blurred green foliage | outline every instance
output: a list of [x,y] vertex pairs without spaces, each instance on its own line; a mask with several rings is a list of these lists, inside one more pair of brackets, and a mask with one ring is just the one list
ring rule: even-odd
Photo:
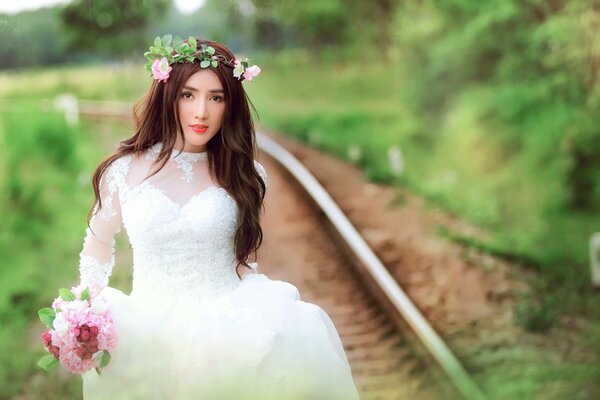
[[[403,52],[401,69],[412,76],[411,85],[404,100],[413,105],[415,112],[423,113],[424,134],[437,142],[441,136],[459,136],[454,130],[472,126],[480,135],[493,136],[493,146],[502,151],[502,169],[509,163],[521,163],[520,167],[527,169],[543,167],[553,179],[545,180],[545,184],[555,183],[557,187],[539,206],[547,210],[598,210],[600,205],[598,172],[600,168],[600,146],[597,127],[600,117],[596,112],[599,100],[597,78],[600,49],[593,37],[600,23],[600,14],[595,8],[595,1],[489,1],[484,3],[464,0],[460,1],[443,1],[407,2],[398,14],[397,44]],[[456,116],[471,119],[458,121]]]
[[21,13],[14,16],[0,14],[0,31],[3,39],[0,43],[0,57],[2,61],[0,69],[11,69],[24,66],[55,64],[72,60],[75,56],[66,53],[60,33],[61,26],[59,18],[59,10],[55,8],[45,9]]
[[539,285],[535,296],[527,296],[516,314],[517,320],[531,330],[545,330],[551,328],[561,312],[583,312],[599,316],[586,305],[590,294],[588,248],[590,235],[599,229],[596,216],[600,208],[600,125],[598,79],[600,48],[595,36],[600,24],[600,14],[596,1],[491,0],[484,3],[472,0],[427,0],[403,2],[396,15],[395,43],[401,54],[398,71],[403,80],[401,103],[415,123],[410,129],[411,143],[422,148],[428,159],[427,165],[412,165],[418,170],[408,180],[416,191],[464,217],[490,230],[492,236],[484,245],[500,252],[521,255],[543,272],[544,283]]
[[163,16],[171,4],[171,0],[155,0],[151,1],[139,0],[113,0],[109,1],[97,0],[74,0],[66,5],[61,11],[60,15],[68,46],[74,49],[79,49],[99,51],[113,57],[120,54],[128,54],[134,49],[144,48],[147,41],[147,28],[149,24]]
[[[18,110],[0,114],[0,209],[3,216],[0,226],[0,257],[2,264],[0,271],[0,338],[3,350],[0,354],[0,398],[8,398],[21,392],[28,377],[35,373],[44,373],[35,364],[44,351],[40,340],[43,324],[31,325],[38,309],[47,306],[57,295],[57,289],[75,282],[77,276],[76,255],[80,249],[85,225],[85,215],[90,205],[90,198],[88,181],[93,150],[90,140],[66,125],[62,114],[42,110],[36,102],[30,102]],[[32,342],[39,345],[32,348]]]

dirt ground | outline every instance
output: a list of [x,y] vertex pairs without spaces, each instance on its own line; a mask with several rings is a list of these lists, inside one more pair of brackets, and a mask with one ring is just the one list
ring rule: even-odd
[[[462,234],[484,237],[485,232],[454,217],[431,207],[407,191],[368,182],[363,174],[357,167],[283,136],[267,133],[271,137],[288,149],[312,172],[343,210],[400,284],[473,375],[490,398],[565,399],[585,399],[598,398],[598,385],[586,381],[582,376],[593,374],[592,367],[599,359],[580,338],[585,323],[575,318],[543,335],[526,332],[513,323],[513,314],[519,294],[527,289],[526,280],[535,274],[504,261],[440,237],[435,231],[441,226]],[[277,163],[263,154],[260,158],[268,173],[278,168]]]
[[[362,290],[363,280],[353,272],[354,259],[331,237],[331,233],[323,222],[323,216],[284,169],[280,168],[271,161],[260,158],[268,170],[267,189],[265,200],[265,211],[260,221],[264,236],[258,255],[259,272],[264,273],[271,279],[287,281],[297,287],[302,300],[320,306],[331,318],[339,334],[352,370],[354,381],[362,400],[395,400],[399,399],[448,400],[458,399],[458,393],[439,370],[432,367],[432,360],[421,355],[422,349],[407,341],[405,332],[397,332],[394,323],[377,308],[374,299]],[[239,273],[250,273],[242,269]]]

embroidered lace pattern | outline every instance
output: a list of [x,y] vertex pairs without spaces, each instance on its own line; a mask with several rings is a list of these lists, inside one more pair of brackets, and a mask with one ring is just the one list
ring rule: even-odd
[[[199,160],[203,160],[207,159],[208,155],[207,151],[194,153],[195,152],[186,152],[174,149],[173,150],[169,158],[177,164],[177,168],[181,169],[183,172],[181,179],[188,183],[192,182],[194,175],[193,168],[193,164]],[[154,161],[158,158],[162,145],[161,143],[157,143],[150,148],[147,153],[146,159]]]
[[[124,183],[124,178],[128,171],[132,156],[125,156],[127,157],[122,157],[114,161],[107,169],[100,183],[100,189],[102,200],[102,207],[99,214],[106,220],[117,215],[113,205],[114,200],[113,199],[115,194]],[[99,209],[96,203],[95,212]]]
[[[215,298],[240,284],[236,271],[234,237],[238,215],[237,203],[224,188],[213,185],[205,187],[197,183],[196,176],[206,176],[207,163],[197,163],[202,159],[206,159],[207,153],[190,153],[174,150],[165,167],[152,177],[131,183],[130,174],[148,170],[149,161],[156,161],[162,144],[158,142],[139,157],[127,156],[116,160],[108,169],[101,183],[102,207],[98,213],[102,218],[94,217],[91,224],[92,230],[86,231],[86,239],[80,258],[81,279],[106,286],[114,264],[114,235],[123,223],[133,250],[133,285],[132,296],[163,299],[156,309],[166,310],[179,301],[201,300]],[[267,177],[264,167],[255,159],[254,166],[266,185]],[[249,265],[256,271],[259,265],[254,262]],[[178,202],[173,199],[186,199]]]
[[[134,268],[132,296],[168,298],[170,303],[175,304],[179,301],[214,297],[220,292],[230,289],[240,283],[235,271],[235,255],[233,237],[236,228],[237,208],[235,202],[224,189],[213,186],[203,190],[182,206],[171,201],[164,193],[149,185],[131,197],[123,205],[124,224],[133,247]],[[168,306],[164,301],[159,305],[166,310]]]
[[[81,283],[88,284],[92,284],[102,287],[108,286],[108,280],[114,265],[114,253],[108,263],[102,263],[93,257],[85,255],[81,252],[80,255],[79,271],[80,273]],[[114,242],[112,246],[114,247]]]

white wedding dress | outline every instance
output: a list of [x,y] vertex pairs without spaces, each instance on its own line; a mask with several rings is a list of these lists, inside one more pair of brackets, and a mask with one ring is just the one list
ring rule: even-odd
[[[110,303],[120,344],[100,376],[93,369],[82,375],[84,400],[108,399],[359,399],[339,336],[330,318],[319,306],[301,300],[297,288],[289,283],[271,279],[256,270],[240,279],[235,275],[234,236],[238,205],[226,190],[213,184],[208,171],[207,153],[192,153],[173,151],[165,167],[145,181],[161,148],[159,142],[140,156],[125,156],[113,162],[102,179],[100,189],[103,206],[93,218],[87,231],[79,266],[82,283],[99,285]],[[127,295],[107,285],[114,263],[114,237],[123,224],[133,249],[133,281],[131,294]],[[266,174],[262,165],[255,160],[255,167],[266,183]]]

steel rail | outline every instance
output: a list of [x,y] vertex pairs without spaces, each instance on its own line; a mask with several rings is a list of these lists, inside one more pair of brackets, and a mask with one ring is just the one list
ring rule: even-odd
[[453,353],[431,326],[372,250],[339,207],[323,187],[301,162],[287,150],[275,141],[264,134],[257,132],[257,144],[259,148],[275,160],[293,176],[322,210],[356,256],[364,265],[368,272],[398,312],[414,331],[420,340],[440,366],[463,397],[467,400],[483,400],[488,399],[469,375]]

